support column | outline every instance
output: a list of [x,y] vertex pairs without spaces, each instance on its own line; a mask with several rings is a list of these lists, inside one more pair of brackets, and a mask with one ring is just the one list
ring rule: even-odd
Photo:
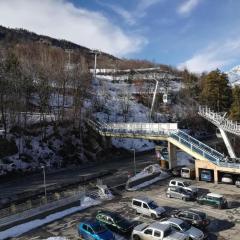
[[195,163],[195,176],[197,181],[199,181],[199,169],[196,163],[196,160]]
[[218,182],[218,170],[214,169],[214,183],[217,184]]
[[176,148],[176,146],[169,142],[168,141],[168,146],[169,162],[169,169],[170,169],[174,168],[177,164]]
[[107,137],[103,136],[102,138],[104,149],[110,149],[112,145],[111,138],[112,137]]

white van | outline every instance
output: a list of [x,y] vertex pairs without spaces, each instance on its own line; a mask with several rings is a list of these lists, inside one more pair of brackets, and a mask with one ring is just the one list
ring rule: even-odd
[[134,198],[133,197],[131,207],[136,211],[134,212],[138,213],[152,217],[154,219],[159,218],[166,212],[165,208],[161,207],[160,207],[152,200],[146,197],[136,197],[138,198]]

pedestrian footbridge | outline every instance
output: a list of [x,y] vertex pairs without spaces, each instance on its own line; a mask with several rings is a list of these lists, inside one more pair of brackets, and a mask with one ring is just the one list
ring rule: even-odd
[[104,123],[88,120],[88,124],[96,131],[101,135],[105,137],[126,138],[134,138],[150,140],[162,140],[168,142],[169,154],[169,164],[170,168],[175,166],[176,162],[176,156],[174,148],[177,147],[192,156],[197,160],[202,161],[204,168],[208,168],[208,165],[215,168],[219,171],[223,171],[232,172],[233,168],[235,173],[240,173],[240,159],[235,159],[227,158],[221,153],[212,148],[191,136],[185,132],[179,129],[177,123]]

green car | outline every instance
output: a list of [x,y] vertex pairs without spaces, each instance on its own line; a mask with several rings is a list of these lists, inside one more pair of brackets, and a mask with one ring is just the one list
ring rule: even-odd
[[124,235],[129,235],[131,234],[133,229],[137,223],[132,222],[124,218],[120,215],[119,214],[108,211],[99,211],[96,216],[96,220],[102,224],[110,230]]
[[219,208],[219,209],[226,208],[227,208],[228,204],[226,199],[221,195],[213,193],[208,193],[208,194],[201,196],[198,198],[197,197],[197,202],[200,204],[208,205]]

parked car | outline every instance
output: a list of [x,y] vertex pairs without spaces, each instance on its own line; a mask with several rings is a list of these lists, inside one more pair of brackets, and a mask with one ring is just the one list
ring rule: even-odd
[[172,175],[176,177],[180,177],[181,175],[181,169],[186,166],[183,165],[182,166],[178,166],[173,168],[171,171]]
[[240,188],[240,178],[239,176],[235,182],[236,187]]
[[97,221],[106,226],[108,229],[118,233],[126,235],[130,235],[131,234],[133,229],[136,224],[133,223],[135,222],[132,222],[124,218],[120,215],[119,214],[108,211],[99,211],[96,216]]
[[199,228],[204,228],[209,225],[210,221],[207,217],[206,213],[190,210],[176,210],[172,212],[171,217],[175,217],[183,220],[194,226],[198,227]]
[[132,203],[131,205],[134,210],[135,208],[135,212],[138,213],[152,217],[154,219],[159,218],[167,211],[162,207],[158,206],[154,201],[146,197],[138,197],[132,199]]
[[211,182],[213,179],[213,178],[211,170],[203,169],[202,171],[201,169],[200,178],[201,181]]
[[143,223],[135,227],[132,234],[132,239],[135,240],[188,240],[188,236],[185,234],[174,231],[169,225],[160,223],[159,222],[155,222],[151,224],[149,224]]
[[214,193],[208,193],[208,194],[201,196],[197,198],[197,202],[200,204],[210,205],[211,206],[216,207],[220,209],[225,208],[227,208],[228,204],[227,201],[222,195]]
[[169,183],[169,187],[180,187],[186,190],[191,192],[195,195],[197,195],[198,190],[197,187],[191,185],[191,182],[182,180],[183,179],[172,179]]
[[171,218],[167,220],[162,222],[162,223],[170,225],[172,228],[174,230],[178,232],[183,233],[186,235],[188,235],[190,239],[197,240],[201,240],[205,238],[206,237],[203,232],[199,229],[192,226],[186,222],[181,219],[175,218]]
[[233,179],[231,174],[224,174],[222,177],[221,182],[224,183],[233,184]]
[[181,176],[182,178],[193,179],[195,178],[195,165],[189,165],[191,166],[182,167],[181,170]]
[[192,200],[195,198],[193,193],[184,189],[180,187],[170,187],[167,189],[166,196],[169,198],[174,198],[181,199],[185,201]]
[[79,224],[77,228],[78,228],[78,233],[80,238],[84,240],[115,240],[115,238],[112,232],[98,222],[96,221],[87,221]]

